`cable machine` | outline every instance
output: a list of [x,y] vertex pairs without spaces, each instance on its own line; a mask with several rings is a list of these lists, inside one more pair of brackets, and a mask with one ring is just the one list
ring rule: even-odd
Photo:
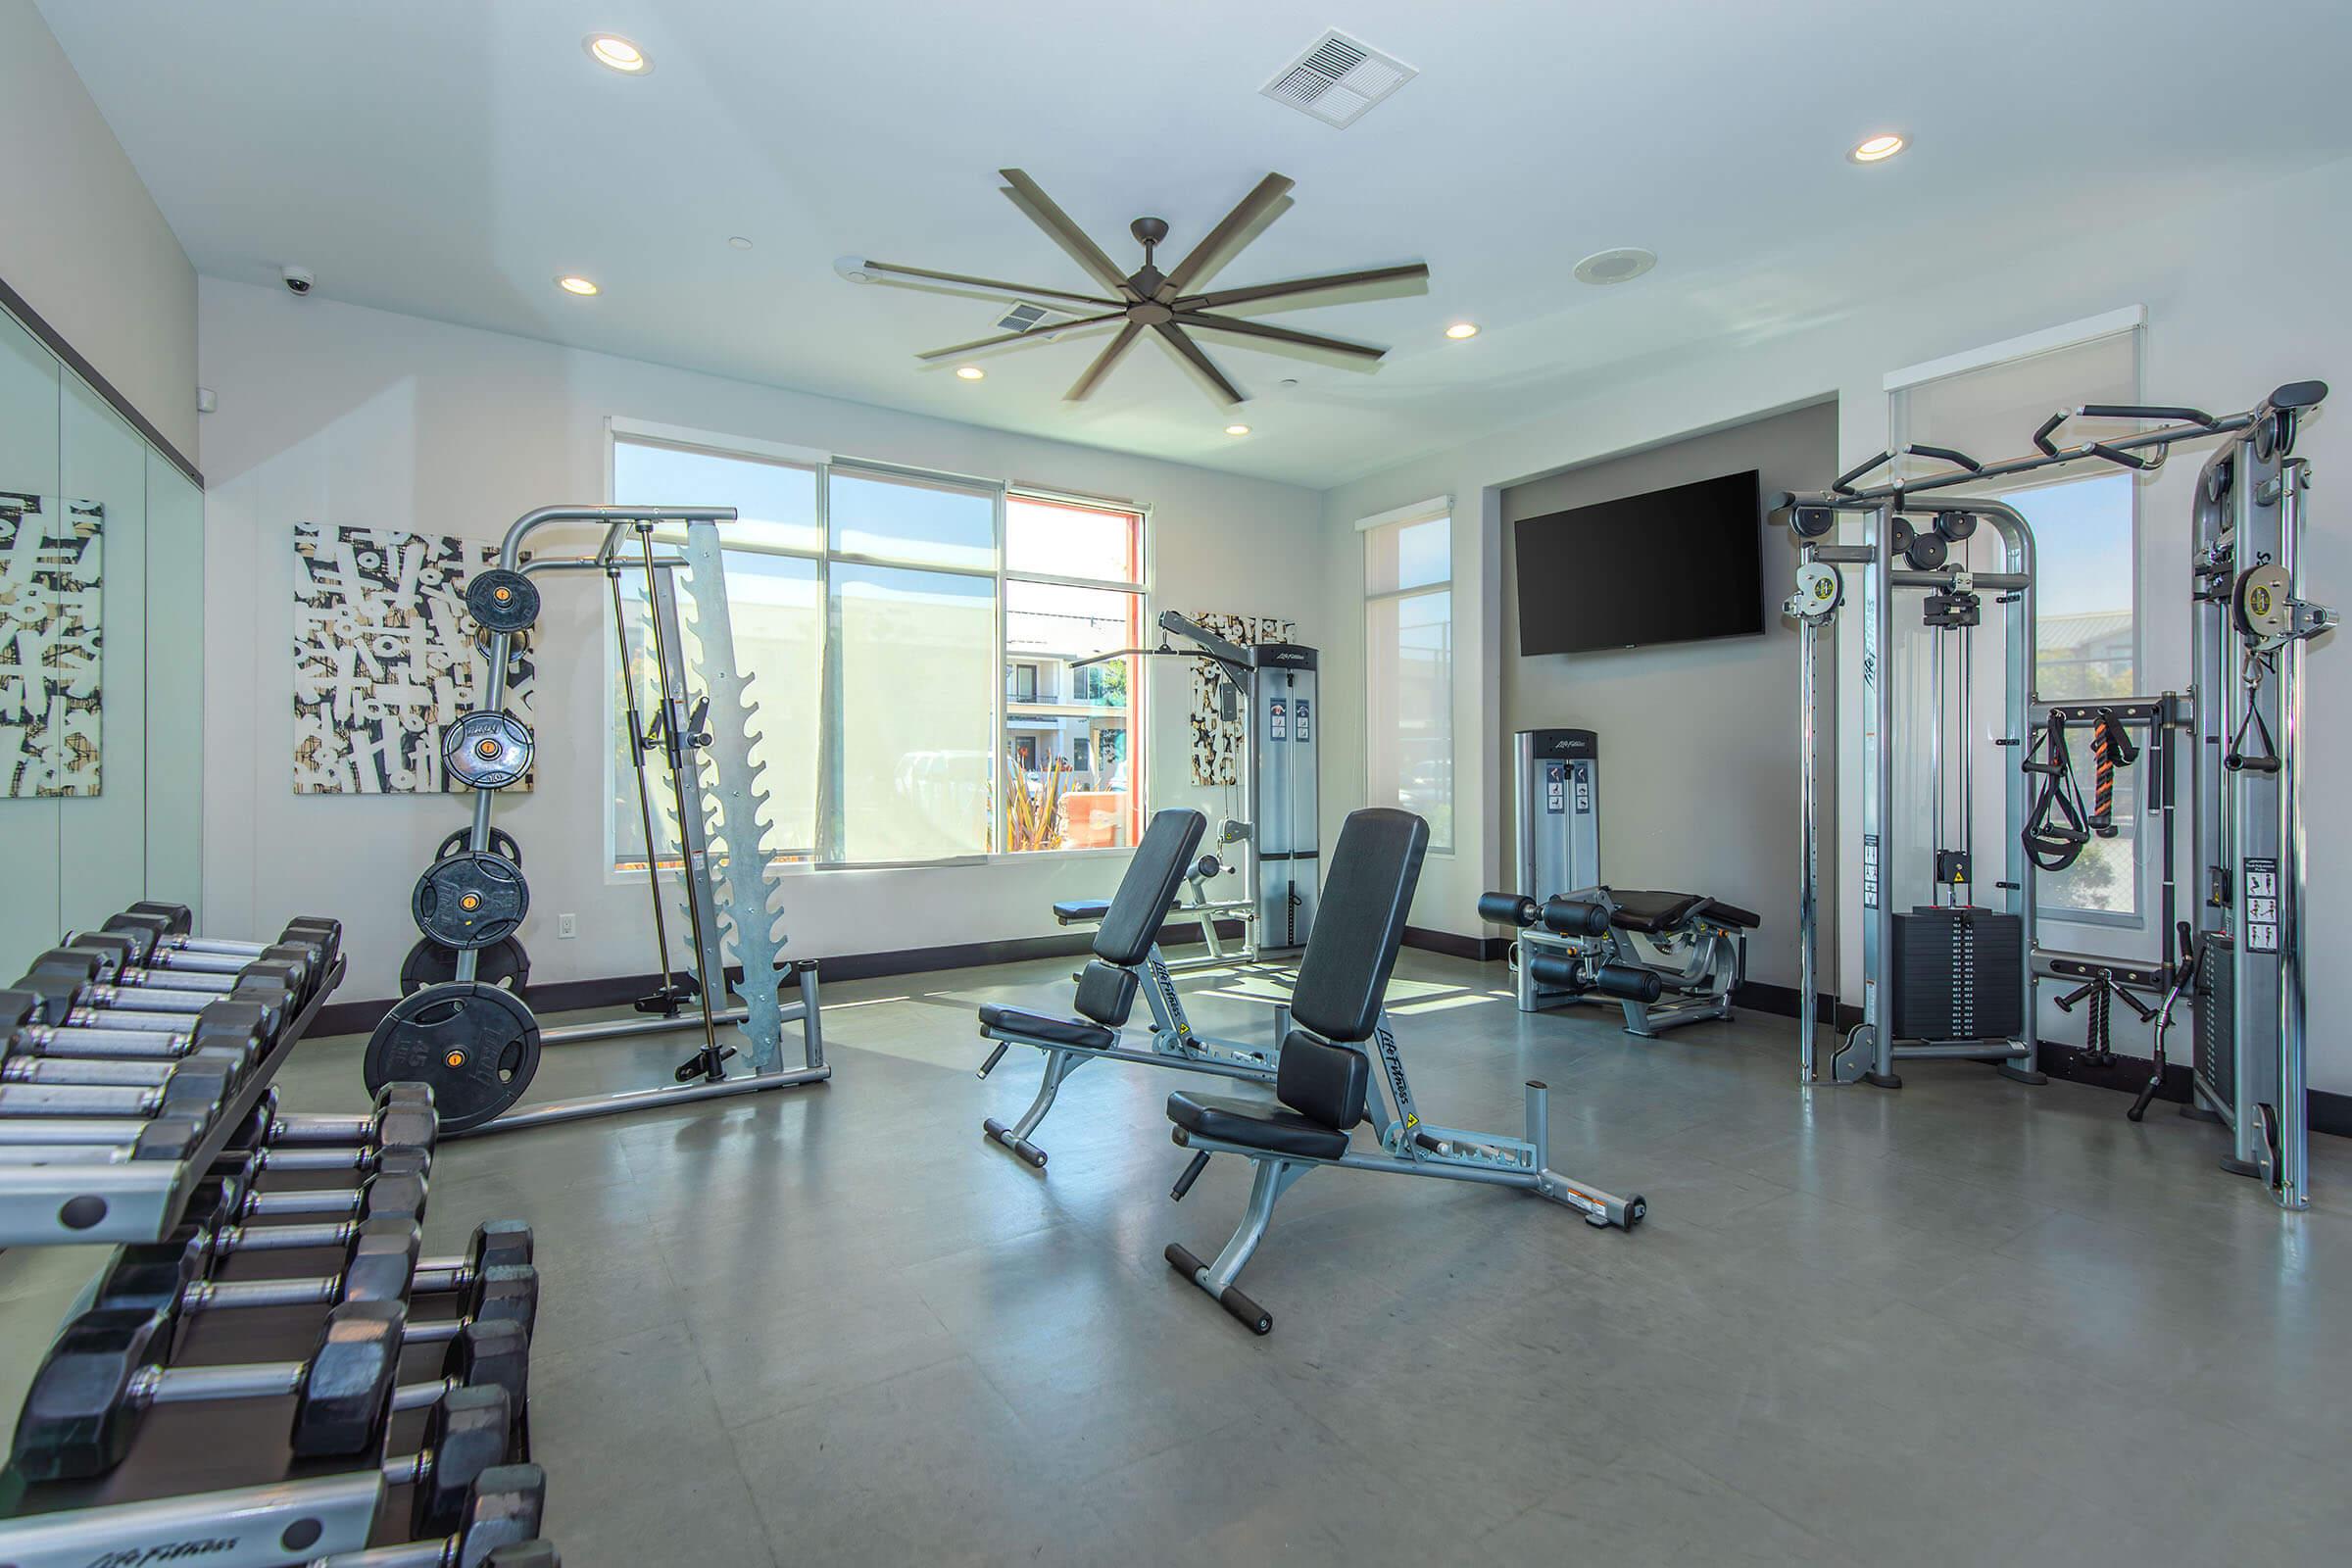
[[[2020,1082],[2042,1082],[2034,1014],[2036,985],[2050,979],[2073,986],[2060,1006],[2089,1002],[2092,1050],[2103,1050],[2110,1005],[2117,996],[2157,1024],[2158,1076],[2175,1006],[2193,996],[2192,1114],[2224,1123],[2233,1142],[2224,1168],[2263,1179],[2281,1207],[2308,1206],[2298,751],[2304,643],[2336,622],[2332,612],[2304,600],[2298,550],[2309,465],[2290,456],[2299,419],[2327,396],[2324,382],[2285,384],[2248,412],[2217,417],[2192,408],[2096,404],[2055,413],[2034,433],[2034,454],[1986,465],[1952,449],[1917,444],[1871,458],[1820,493],[1784,495],[1774,511],[1799,549],[1794,592],[1785,609],[1798,622],[1800,727],[1800,984],[1803,997],[1818,997],[1818,637],[1845,609],[1850,567],[1861,624],[1861,825],[1859,863],[1847,874],[1862,918],[1863,1017],[1822,1060],[1815,1007],[1799,1008],[1800,1083],[1898,1086],[1901,1058],[1984,1059]],[[2001,501],[1949,495],[1957,488],[2091,459],[2144,473],[2161,466],[2175,443],[2226,436],[2199,475],[2192,555],[2193,682],[2188,693],[2051,705],[2035,697],[2034,540],[2024,517]],[[2091,838],[2112,833],[2114,773],[2147,757],[2144,805],[2162,837],[2161,960],[2148,966],[2043,949],[2037,941],[2036,872],[2064,868]],[[1897,610],[1915,606],[1928,635],[1929,905],[1898,912],[1893,880],[1922,851],[1903,842],[1896,813]],[[2019,765],[2004,770],[2002,873],[1981,903],[1974,846],[1972,640],[1989,608],[2004,639],[2000,746],[2019,751]],[[2175,866],[2181,739],[2188,739],[2196,884],[2184,897]],[[2151,422],[2155,427],[2061,447],[2054,438],[2075,417]],[[2068,727],[2088,728],[2095,779],[2093,804],[2082,803],[2067,741]],[[1998,570],[1975,571],[1952,555],[1984,523],[1999,542]],[[1928,459],[1943,468],[1861,489],[1861,479],[1905,456]],[[1959,745],[1946,753],[1947,696],[1959,714]],[[1958,774],[1956,830],[1945,808],[1952,771]],[[1858,543],[1836,537],[1847,517],[1858,519]],[[2152,1082],[2130,1113],[2136,1121],[2157,1086]],[[2162,998],[2149,1009],[2132,993]]]
[[[1241,897],[1215,902],[1201,896],[1176,912],[1200,918],[1207,946],[1204,955],[1167,961],[1170,970],[1253,961],[1262,954],[1303,948],[1320,902],[1317,756],[1317,650],[1286,642],[1240,646],[1170,610],[1158,616],[1159,645],[1117,650],[1073,662],[1072,669],[1124,658],[1178,657],[1194,659],[1208,669],[1224,722],[1242,722],[1245,749],[1237,772],[1243,792],[1241,816],[1227,816],[1216,831],[1216,849],[1240,845]],[[1219,917],[1239,919],[1246,929],[1240,949],[1226,950],[1214,928]],[[1180,637],[1193,646],[1178,648],[1169,638]]]

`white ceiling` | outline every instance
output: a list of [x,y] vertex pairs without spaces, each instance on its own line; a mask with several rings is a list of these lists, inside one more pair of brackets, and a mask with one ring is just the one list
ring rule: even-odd
[[[42,11],[201,272],[271,284],[285,262],[315,268],[322,296],[1008,429],[1323,486],[1541,413],[1602,366],[1697,339],[1783,325],[1850,304],[1854,286],[1886,288],[2244,174],[2281,172],[2352,152],[2352,7],[2335,0],[2269,0],[2232,27],[2224,10],[2173,0],[1638,0],[1634,3],[1195,0],[1124,9],[1065,0],[804,5],[761,0],[405,0],[393,5],[287,0],[41,0]],[[998,193],[997,168],[1023,167],[1124,266],[1131,218],[1164,216],[1174,259],[1270,169],[1297,179],[1296,206],[1218,277],[1220,287],[1419,259],[1434,270],[1427,296],[1298,312],[1275,320],[1396,348],[1372,375],[1214,343],[1209,349],[1254,401],[1228,416],[1162,355],[1138,348],[1086,406],[1060,401],[1094,347],[1066,341],[992,356],[980,384],[915,364],[915,352],[984,336],[995,314],[985,302],[844,282],[831,267],[844,254],[1091,291],[1076,268]],[[1343,131],[1258,97],[1265,78],[1333,24],[1420,68],[1420,77]],[[1576,259],[1617,244],[1653,248],[1661,265],[1638,282],[1596,290],[1568,279]],[[635,37],[657,69],[627,79],[593,65],[580,42],[593,27]],[[1913,137],[1912,151],[1871,170],[1842,157],[1860,136],[1891,126]],[[566,270],[605,285],[589,302],[553,288]],[[1463,317],[1487,328],[1467,345],[1440,335]]]

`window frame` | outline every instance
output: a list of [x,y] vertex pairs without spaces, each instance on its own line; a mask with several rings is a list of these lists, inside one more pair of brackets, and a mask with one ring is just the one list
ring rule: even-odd
[[[979,853],[911,860],[880,860],[835,858],[842,843],[835,800],[841,731],[830,719],[837,698],[838,660],[831,611],[835,564],[984,578],[992,582],[994,656],[989,719],[992,744],[1003,744],[1009,705],[1005,694],[1007,584],[1016,581],[1131,593],[1139,599],[1141,622],[1150,624],[1152,569],[1151,508],[1144,503],[867,459],[760,439],[612,416],[605,419],[604,493],[608,505],[621,505],[616,496],[618,450],[622,443],[674,449],[715,458],[806,469],[813,476],[815,548],[728,542],[728,551],[813,562],[825,658],[819,685],[815,846],[807,858],[770,858],[764,868],[769,879],[796,874],[1028,862],[1064,858],[1130,856],[1134,846],[1015,852],[1003,848],[1006,827],[1001,756],[993,757],[989,784],[990,843]],[[855,476],[986,491],[992,502],[991,564],[986,567],[937,564],[833,549],[830,480],[836,470]],[[1005,564],[1008,504],[1015,498],[1114,513],[1136,519],[1138,578],[1132,582],[1009,569]],[[1137,822],[1148,820],[1147,680],[1129,682],[1129,773]],[[611,800],[616,777],[609,771],[604,781],[608,805],[602,829],[608,885],[642,880],[667,861],[648,848],[645,868],[621,865]],[[612,696],[619,656],[615,638],[603,637],[605,756],[608,770],[613,765],[612,741],[621,717]]]
[[[1398,805],[1394,779],[1383,782],[1373,776],[1376,748],[1370,736],[1373,612],[1376,605],[1441,594],[1447,594],[1446,677],[1443,684],[1447,766],[1447,831],[1442,844],[1433,836],[1427,855],[1451,858],[1458,839],[1457,734],[1455,607],[1451,597],[1455,586],[1452,497],[1445,495],[1358,519],[1355,525],[1359,538],[1359,585],[1363,598],[1365,739],[1364,753],[1366,800],[1373,805]],[[1446,573],[1441,580],[1375,592],[1368,587],[1372,537],[1385,529],[1401,529],[1434,521],[1446,523]]]

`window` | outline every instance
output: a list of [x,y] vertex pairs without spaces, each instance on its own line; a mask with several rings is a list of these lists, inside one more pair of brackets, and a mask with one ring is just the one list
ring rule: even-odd
[[[1971,493],[1995,495],[2025,515],[2033,531],[2036,558],[2036,656],[2034,696],[2044,703],[2132,695],[2140,685],[2137,605],[2136,486],[2130,472],[2093,461],[1972,488]],[[1894,442],[1947,445],[1987,463],[2026,451],[2030,434],[2054,409],[2140,402],[2138,329],[2129,319],[2060,346],[2024,353],[1892,388],[1889,416]],[[2048,918],[2130,924],[2142,922],[2143,843],[2137,767],[2118,772],[2114,839],[2094,838],[2067,872],[2041,874],[2036,881],[2039,909]],[[2090,766],[2087,731],[2071,738],[2072,761],[2087,788]],[[2108,433],[2127,426],[2078,420],[2064,440]],[[1981,568],[1993,563],[1989,540],[1972,546]],[[1913,471],[1944,465],[1913,459]],[[1905,639],[1927,635],[1907,628]]]
[[[1069,668],[1085,658],[1139,646],[1144,621],[1143,516],[1137,510],[1005,492],[998,485],[810,456],[798,460],[615,431],[612,492],[615,503],[734,505],[742,519],[725,530],[729,605],[739,659],[754,678],[772,856],[840,865],[928,861],[1004,852],[1132,845],[1140,828],[1132,693],[1142,686],[1134,658]],[[623,577],[626,660],[614,670],[608,823],[615,868],[643,867],[649,855],[629,757],[621,682],[634,679],[649,725],[657,693],[639,581]],[[663,801],[655,801],[656,850],[674,865],[678,848]]]
[[1099,659],[1145,643],[1143,517],[1135,511],[1016,492],[1006,498],[1004,645],[1007,662],[1005,728],[1015,750],[1002,848],[1009,852],[1132,846],[1139,836],[1143,807],[1137,784],[1138,695],[1143,689],[1139,657]]
[[1453,659],[1450,583],[1450,503],[1441,500],[1362,522],[1366,610],[1366,746],[1369,804],[1403,808],[1421,815],[1430,823],[1431,849],[1446,853],[1453,847],[1452,693]]

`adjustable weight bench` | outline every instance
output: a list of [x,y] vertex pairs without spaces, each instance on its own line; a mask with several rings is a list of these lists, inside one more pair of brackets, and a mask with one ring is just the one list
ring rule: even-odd
[[[1755,913],[1705,896],[1676,892],[1621,890],[1597,886],[1540,902],[1524,895],[1489,892],[1477,904],[1482,918],[1521,928],[1513,949],[1520,1010],[1532,1011],[1599,995],[1620,1003],[1628,1033],[1649,1038],[1686,1023],[1730,1017],[1733,993],[1744,977],[1746,933],[1761,924]],[[1656,961],[1643,956],[1642,942],[1668,961]]]
[[[1254,951],[1247,936],[1247,924],[1254,915],[1249,899],[1217,900],[1210,895],[1209,880],[1237,872],[1238,866],[1221,861],[1215,854],[1204,854],[1190,861],[1179,880],[1187,895],[1181,902],[1172,892],[1164,910],[1166,917],[1195,920],[1200,928],[1203,947],[1201,953],[1164,961],[1172,972],[1252,960]],[[1056,923],[1064,927],[1099,925],[1107,915],[1112,900],[1092,898],[1054,902],[1051,906]],[[1240,951],[1228,951],[1218,927],[1219,919],[1232,919],[1245,923],[1244,943]]]
[[[1257,1334],[1269,1333],[1272,1317],[1234,1283],[1263,1239],[1279,1197],[1311,1168],[1326,1165],[1517,1188],[1578,1210],[1593,1226],[1631,1229],[1646,1215],[1644,1199],[1617,1197],[1567,1179],[1548,1167],[1546,1086],[1527,1082],[1524,1138],[1432,1126],[1422,1122],[1385,1008],[1385,997],[1427,847],[1428,825],[1409,811],[1374,808],[1349,814],[1332,856],[1320,912],[1297,975],[1292,1028],[1281,1047],[1272,1102],[1172,1094],[1166,1107],[1176,1144],[1195,1152],[1171,1195],[1180,1201],[1214,1153],[1238,1153],[1253,1165],[1253,1182],[1243,1219],[1213,1262],[1205,1263],[1179,1243],[1165,1248],[1166,1261]],[[1369,1118],[1377,1147],[1357,1148],[1350,1131]]]
[[[1154,812],[1113,899],[1102,911],[1091,948],[1092,958],[1080,972],[1072,1002],[1077,1016],[1049,1015],[992,1004],[978,1007],[979,1034],[997,1045],[978,1073],[985,1080],[1013,1044],[1029,1046],[1046,1054],[1044,1077],[1031,1106],[1011,1127],[992,1117],[983,1123],[988,1136],[1042,1169],[1048,1154],[1031,1140],[1068,1075],[1089,1060],[1103,1059],[1262,1081],[1273,1077],[1276,1052],[1195,1033],[1155,939],[1180,883],[1198,871],[1194,858],[1207,821],[1198,809],[1173,808]],[[1154,1021],[1148,1047],[1128,1045],[1122,1032],[1141,989]]]

